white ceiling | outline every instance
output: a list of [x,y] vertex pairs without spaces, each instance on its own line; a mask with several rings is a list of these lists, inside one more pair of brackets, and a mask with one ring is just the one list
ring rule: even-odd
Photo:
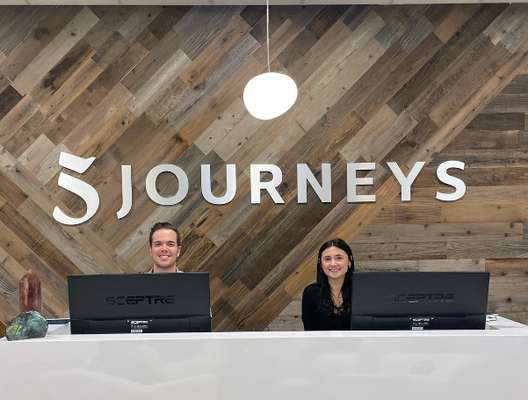
[[[236,5],[266,5],[266,0],[0,0],[0,5],[138,5]],[[487,3],[483,1],[473,0],[363,0],[359,1],[347,0],[270,0],[270,5],[303,5],[326,4],[378,4],[382,5],[403,4],[456,4],[479,3]],[[522,3],[527,1],[517,0],[495,0],[488,3]]]

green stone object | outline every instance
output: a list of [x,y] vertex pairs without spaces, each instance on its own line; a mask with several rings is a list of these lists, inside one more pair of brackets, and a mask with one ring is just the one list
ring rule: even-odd
[[6,329],[6,337],[8,341],[45,337],[48,329],[48,323],[46,319],[36,311],[27,311],[19,314],[11,320]]

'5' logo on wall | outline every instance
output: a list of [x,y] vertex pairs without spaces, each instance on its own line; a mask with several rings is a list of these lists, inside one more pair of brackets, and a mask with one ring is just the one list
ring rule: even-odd
[[[62,172],[61,171],[58,181],[59,186],[79,196],[85,201],[87,208],[85,215],[79,218],[74,218],[67,215],[57,206],[53,210],[53,218],[61,224],[70,225],[76,225],[85,222],[95,215],[98,209],[100,202],[99,195],[94,187],[76,178]],[[61,152],[59,160],[59,165],[79,173],[85,172],[95,160],[95,156],[86,159],[63,152]]]

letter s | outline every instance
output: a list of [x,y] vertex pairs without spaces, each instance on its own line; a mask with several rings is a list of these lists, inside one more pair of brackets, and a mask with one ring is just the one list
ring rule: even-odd
[[454,201],[458,200],[463,197],[466,191],[466,186],[464,182],[458,178],[451,176],[447,174],[447,170],[451,168],[455,168],[459,169],[464,170],[465,164],[459,161],[445,161],[439,165],[436,172],[438,179],[442,182],[455,188],[455,192],[448,194],[437,192],[436,199],[443,201]]
[[[74,218],[67,215],[57,206],[54,208],[53,215],[54,219],[60,223],[66,225],[77,225],[85,222],[95,215],[100,203],[99,196],[95,188],[79,179],[61,172],[58,181],[59,186],[79,196],[85,201],[87,208],[85,215],[79,218]],[[92,157],[86,159],[63,152],[61,152],[59,160],[59,165],[79,173],[85,172],[96,158]]]

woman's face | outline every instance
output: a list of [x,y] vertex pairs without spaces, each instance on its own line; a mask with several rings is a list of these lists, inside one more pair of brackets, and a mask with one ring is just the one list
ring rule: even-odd
[[337,247],[332,246],[324,250],[321,255],[321,266],[324,272],[328,277],[330,279],[343,279],[349,267],[350,263],[348,256],[345,251]]

